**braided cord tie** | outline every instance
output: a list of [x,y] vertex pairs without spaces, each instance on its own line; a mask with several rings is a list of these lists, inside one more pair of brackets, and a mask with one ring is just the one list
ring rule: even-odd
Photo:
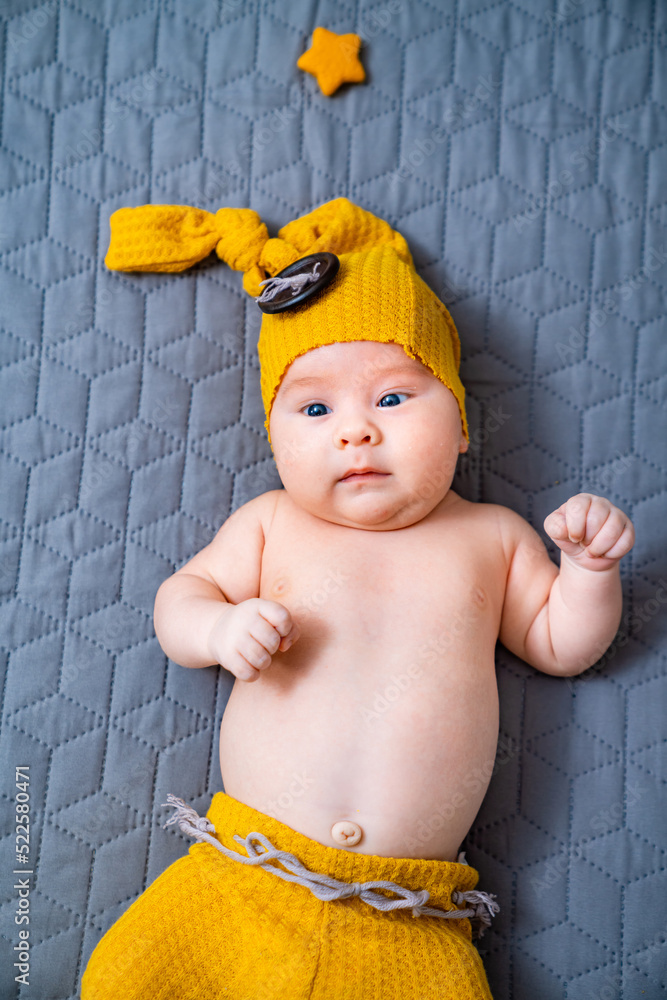
[[[175,808],[175,813],[164,823],[164,828],[176,823],[186,836],[208,843],[231,859],[247,865],[261,865],[282,879],[305,886],[321,901],[330,901],[357,896],[363,901],[379,910],[386,911],[402,908],[411,908],[413,917],[428,916],[450,919],[470,918],[476,931],[476,937],[481,938],[499,908],[494,895],[476,891],[452,892],[452,899],[455,904],[468,903],[473,906],[462,910],[447,911],[425,905],[430,896],[428,890],[412,891],[387,880],[347,883],[307,869],[295,856],[285,851],[277,850],[263,834],[256,832],[249,833],[245,839],[235,834],[233,839],[245,848],[247,857],[224,846],[213,835],[216,829],[207,817],[202,817],[182,800],[169,793],[163,806]],[[375,890],[390,890],[403,898],[390,899]],[[259,852],[252,841],[259,841],[265,850]],[[284,871],[269,862],[277,861],[288,870]]]

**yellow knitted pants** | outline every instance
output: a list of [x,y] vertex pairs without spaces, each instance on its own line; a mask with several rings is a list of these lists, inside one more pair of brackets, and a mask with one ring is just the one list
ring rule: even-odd
[[[380,911],[358,897],[321,902],[306,886],[285,881],[263,867],[242,864],[222,854],[209,844],[199,843],[161,874],[104,936],[92,954],[82,981],[82,1000],[305,1000],[445,1000],[492,1000],[479,954],[472,943],[470,920],[412,915],[410,908]],[[427,905],[446,910],[455,909],[451,892],[474,889],[479,874],[468,865],[434,860],[386,858],[325,846],[221,792],[215,795],[207,815],[214,825],[217,839],[227,848],[240,851],[232,836],[260,832],[278,849],[293,853],[307,869],[347,882],[386,880],[416,891],[426,889],[431,894]]]

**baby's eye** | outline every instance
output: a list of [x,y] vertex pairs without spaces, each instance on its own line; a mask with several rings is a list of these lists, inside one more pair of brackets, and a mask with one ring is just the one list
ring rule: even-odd
[[321,413],[311,413],[310,410],[315,407],[319,407],[325,410],[329,408],[325,404],[317,403],[309,404],[304,408],[307,416],[317,416],[324,415]]
[[[385,400],[397,400],[399,396],[404,396],[402,397],[408,398],[408,394],[404,393],[387,393],[381,400],[379,405],[382,406]],[[394,406],[399,405],[397,402],[391,401],[386,404],[386,406]]]

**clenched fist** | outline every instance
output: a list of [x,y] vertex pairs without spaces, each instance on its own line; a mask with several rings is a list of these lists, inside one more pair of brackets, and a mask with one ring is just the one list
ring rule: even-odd
[[287,608],[277,602],[265,599],[251,598],[236,605],[230,604],[225,605],[211,632],[208,644],[209,650],[214,659],[240,680],[252,682],[258,679],[261,671],[267,669],[272,664],[272,657],[277,651],[284,652],[299,638],[299,629]]
[[544,520],[544,530],[567,556],[583,567],[596,571],[609,569],[632,548],[635,538],[634,527],[626,514],[606,499],[589,493],[581,493],[572,497]]

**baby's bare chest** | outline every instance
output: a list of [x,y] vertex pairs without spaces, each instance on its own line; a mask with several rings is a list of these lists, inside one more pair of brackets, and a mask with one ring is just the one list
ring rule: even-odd
[[367,644],[369,655],[379,655],[417,641],[437,647],[496,643],[504,593],[504,576],[501,556],[460,519],[444,518],[394,531],[364,531],[285,514],[273,523],[265,541],[259,596],[285,605],[298,622],[304,641],[299,642],[304,653],[311,633],[317,632],[319,649],[324,641],[348,645],[356,651]]

